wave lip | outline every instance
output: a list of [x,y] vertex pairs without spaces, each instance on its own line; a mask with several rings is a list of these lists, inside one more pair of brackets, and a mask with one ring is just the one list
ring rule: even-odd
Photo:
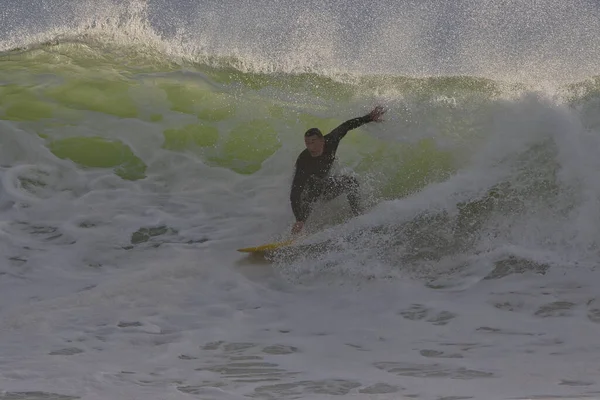
[[[243,2],[224,4],[181,2],[175,5],[163,0],[92,1],[70,2],[57,0],[43,3],[11,2],[3,14],[4,28],[0,41],[0,50],[33,48],[45,43],[79,41],[153,49],[172,62],[209,63],[214,61],[233,60],[230,65],[242,71],[267,73],[378,74],[418,76],[443,75],[473,75],[498,80],[529,82],[565,82],[582,80],[597,73],[595,67],[600,56],[597,34],[600,30],[600,8],[590,0],[578,0],[567,3],[549,0],[534,3],[514,0],[500,4],[467,0],[446,4],[385,1],[369,7],[356,3],[319,2],[308,0],[301,5],[289,1],[273,7],[268,0],[260,0],[251,5]],[[35,17],[25,19],[26,11]]]

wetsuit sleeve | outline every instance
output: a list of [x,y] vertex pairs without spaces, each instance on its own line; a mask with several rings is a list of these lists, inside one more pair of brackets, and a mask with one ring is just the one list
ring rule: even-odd
[[325,136],[329,139],[328,140],[337,144],[347,133],[349,131],[359,127],[367,123],[372,121],[371,117],[367,113],[367,115],[348,120],[337,127]]
[[296,163],[295,173],[294,176],[290,195],[291,207],[297,221],[305,221],[308,217],[308,208],[306,204],[302,204],[301,197],[304,187],[308,178],[308,174],[306,174],[302,167],[300,159],[298,159]]

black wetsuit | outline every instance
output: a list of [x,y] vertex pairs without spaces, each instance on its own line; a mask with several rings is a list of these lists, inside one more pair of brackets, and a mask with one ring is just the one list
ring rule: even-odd
[[339,143],[347,132],[371,121],[370,115],[347,120],[324,137],[325,141],[323,153],[319,156],[313,157],[306,148],[298,157],[295,166],[295,171],[290,196],[292,209],[297,221],[305,221],[309,216],[312,204],[319,198],[330,200],[345,192],[348,193],[348,199],[354,214],[360,213],[358,182],[355,178],[348,176],[328,176],[333,163]]

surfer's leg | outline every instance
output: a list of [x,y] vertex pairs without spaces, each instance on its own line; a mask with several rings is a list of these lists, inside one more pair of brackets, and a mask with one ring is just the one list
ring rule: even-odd
[[360,215],[363,211],[362,207],[360,203],[359,184],[357,179],[351,176],[347,176],[345,185],[348,192],[347,196],[350,206],[352,210],[355,215]]
[[301,208],[306,211],[305,214],[307,217],[310,215],[315,204],[319,199],[323,190],[323,186],[322,182],[317,181],[313,179],[309,179],[303,192],[301,193],[300,198]]
[[323,198],[328,201],[342,194],[346,193],[351,208],[354,214],[358,215],[362,213],[362,208],[360,204],[359,185],[358,180],[351,176],[344,175],[342,176],[333,176],[328,178],[323,195]]

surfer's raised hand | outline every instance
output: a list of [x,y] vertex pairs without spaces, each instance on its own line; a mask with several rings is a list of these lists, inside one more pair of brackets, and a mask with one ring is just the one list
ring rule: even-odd
[[297,234],[303,229],[304,223],[303,221],[298,221],[293,225],[292,230],[292,234]]
[[372,122],[380,122],[382,121],[381,116],[387,111],[381,106],[377,106],[368,114]]

